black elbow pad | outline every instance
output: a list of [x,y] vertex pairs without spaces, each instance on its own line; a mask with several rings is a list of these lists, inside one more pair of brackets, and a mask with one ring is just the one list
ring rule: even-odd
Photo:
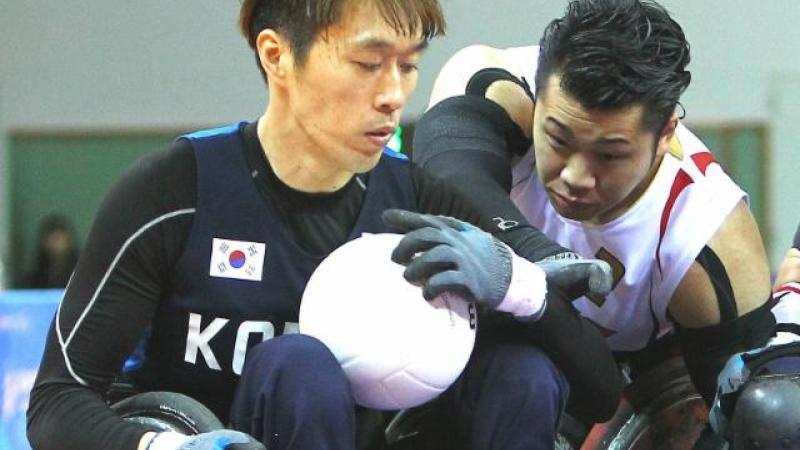
[[773,303],[769,301],[754,310],[735,319],[715,325],[701,328],[692,329],[680,327],[676,327],[679,339],[692,380],[699,392],[709,404],[713,401],[716,390],[717,376],[731,355],[746,350],[763,346],[770,337],[774,334],[776,325],[775,318],[771,311]]

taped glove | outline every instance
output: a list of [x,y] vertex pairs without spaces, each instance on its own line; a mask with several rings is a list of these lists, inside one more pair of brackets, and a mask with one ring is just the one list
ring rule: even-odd
[[150,442],[145,450],[266,450],[265,446],[247,434],[238,431],[230,430],[218,430],[189,436],[174,432],[162,432],[157,434]]
[[428,215],[395,209],[385,211],[383,215],[384,222],[398,231],[406,233],[392,253],[392,260],[407,267],[403,276],[410,282],[423,285],[423,295],[428,301],[445,292],[453,292],[465,299],[488,308],[511,313],[519,317],[535,320],[540,317],[546,305],[547,288],[544,271],[536,265],[514,254],[510,248],[489,234],[472,225],[450,217]]

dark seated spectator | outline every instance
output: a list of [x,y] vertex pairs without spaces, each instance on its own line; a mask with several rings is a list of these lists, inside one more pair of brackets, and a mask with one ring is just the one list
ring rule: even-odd
[[78,244],[73,227],[65,217],[59,214],[50,214],[41,222],[37,238],[37,245],[36,256],[32,268],[24,278],[20,287],[38,289],[62,288],[66,286],[73,271],[79,255]]

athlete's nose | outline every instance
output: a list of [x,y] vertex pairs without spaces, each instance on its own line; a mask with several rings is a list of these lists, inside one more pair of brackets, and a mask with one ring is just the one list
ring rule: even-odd
[[560,173],[560,177],[570,190],[570,193],[576,194],[590,190],[595,188],[596,180],[591,170],[589,165],[583,156],[579,153],[575,153],[568,158]]

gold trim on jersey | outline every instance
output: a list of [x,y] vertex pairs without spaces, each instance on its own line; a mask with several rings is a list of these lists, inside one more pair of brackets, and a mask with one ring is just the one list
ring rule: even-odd
[[684,151],[683,153],[682,145],[677,135],[673,135],[673,136],[669,144],[669,148],[668,153],[679,160],[683,160],[684,156]]

